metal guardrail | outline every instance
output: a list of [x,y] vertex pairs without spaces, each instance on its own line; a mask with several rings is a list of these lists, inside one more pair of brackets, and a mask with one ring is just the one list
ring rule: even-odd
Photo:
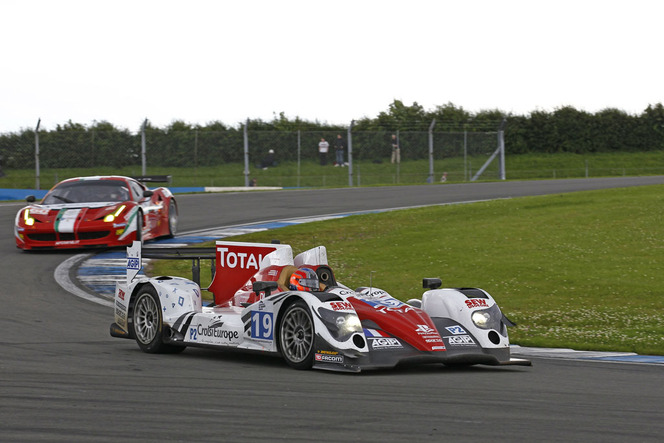
[[198,247],[176,248],[157,248],[143,247],[141,253],[142,257],[146,258],[170,260],[180,259],[182,260],[187,259],[192,260],[192,280],[200,286],[200,280],[201,260],[210,260],[211,264],[210,268],[211,272],[211,278],[214,279],[215,273],[216,247]]

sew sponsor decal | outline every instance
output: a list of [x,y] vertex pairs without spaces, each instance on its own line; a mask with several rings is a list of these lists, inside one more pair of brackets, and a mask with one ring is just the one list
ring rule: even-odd
[[342,301],[344,302],[330,302],[330,304],[331,308],[335,311],[343,311],[352,310],[352,306],[350,302]]
[[473,299],[469,299],[465,301],[465,305],[466,304],[468,308],[484,308],[488,307],[488,304],[486,299],[479,299],[475,298]]
[[125,299],[125,291],[121,290],[123,289],[118,288],[118,298],[124,301]]

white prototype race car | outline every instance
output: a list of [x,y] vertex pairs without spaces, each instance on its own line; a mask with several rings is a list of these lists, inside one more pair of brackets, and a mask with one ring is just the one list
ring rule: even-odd
[[141,268],[141,243],[137,242],[127,249],[127,281],[117,283],[115,293],[115,320],[109,331],[115,337],[134,339],[142,350],[149,353],[180,352],[190,345],[225,349],[232,348],[281,355],[289,366],[298,369],[310,368],[356,372],[368,369],[389,368],[401,363],[442,363],[446,365],[530,365],[529,360],[511,358],[507,327],[513,325],[503,314],[493,298],[485,290],[474,288],[441,288],[441,279],[424,277],[422,298],[404,302],[391,296],[387,291],[373,287],[350,288],[338,282],[328,264],[326,247],[320,246],[301,253],[294,258],[290,245],[217,241],[215,251],[215,275],[208,290],[214,294],[214,302],[204,307],[199,284],[185,278],[164,276],[149,278],[138,274]]

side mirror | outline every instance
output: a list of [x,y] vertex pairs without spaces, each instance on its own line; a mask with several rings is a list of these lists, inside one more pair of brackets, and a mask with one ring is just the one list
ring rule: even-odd
[[143,193],[143,197],[146,198],[152,197],[151,196],[155,193],[151,190],[145,190]]
[[252,288],[258,297],[261,292],[265,292],[266,297],[270,296],[272,291],[278,288],[278,283],[274,281],[257,281],[252,284]]
[[423,281],[423,288],[428,289],[435,289],[439,288],[442,284],[442,283],[441,279],[437,278],[424,278]]
[[26,197],[26,202],[31,203],[35,202],[36,200],[35,196],[34,195],[30,195]]

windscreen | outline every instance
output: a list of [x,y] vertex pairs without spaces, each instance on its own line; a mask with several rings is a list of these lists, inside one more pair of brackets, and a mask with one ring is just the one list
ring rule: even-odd
[[42,203],[47,204],[77,203],[98,202],[120,202],[129,200],[129,191],[126,185],[123,181],[115,180],[83,180],[78,181],[62,183],[48,193]]

